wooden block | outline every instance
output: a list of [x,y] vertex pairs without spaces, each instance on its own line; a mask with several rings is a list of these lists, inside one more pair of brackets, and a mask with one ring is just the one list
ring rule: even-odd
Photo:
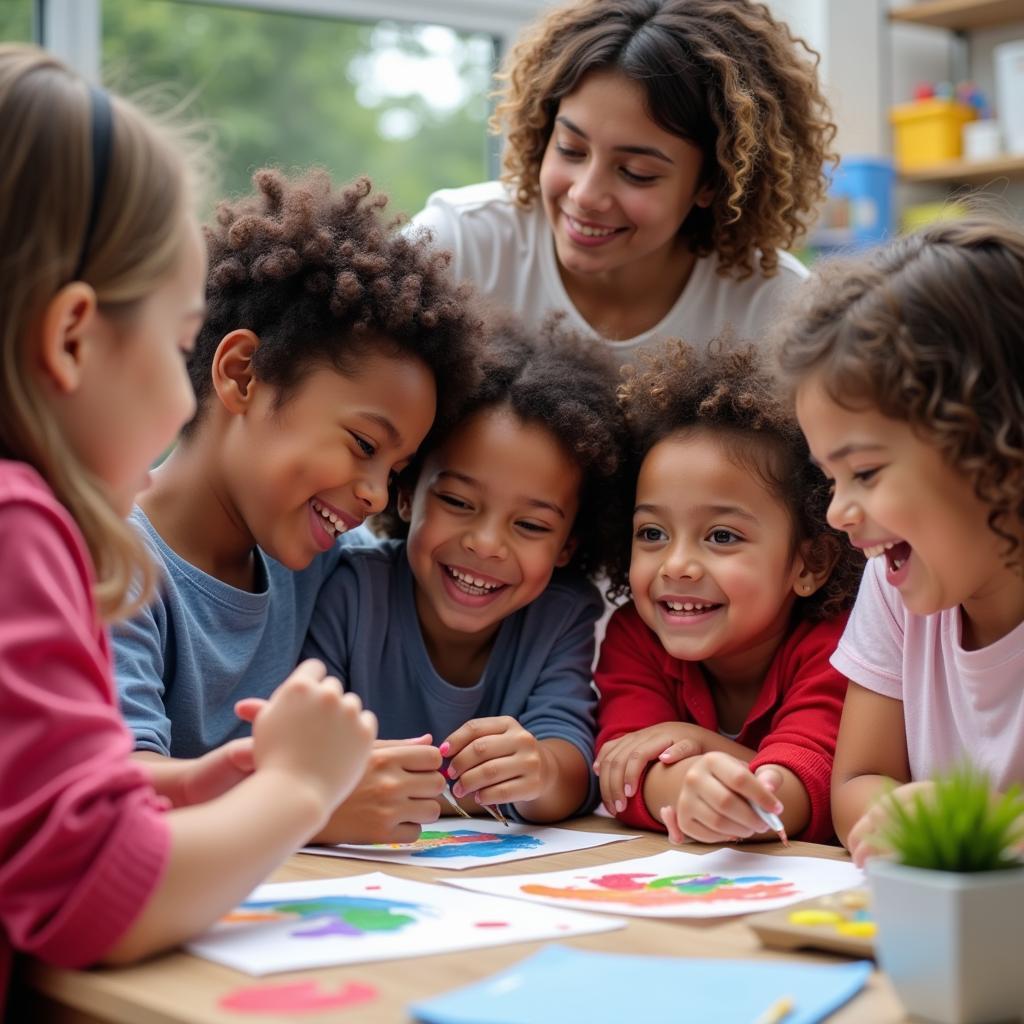
[[[752,915],[746,922],[765,946],[784,950],[817,949],[858,958],[874,958],[873,939],[869,936],[857,932],[872,932],[866,892],[861,890],[852,890],[799,903],[783,909]],[[792,920],[793,914],[807,922],[817,920],[821,923],[797,923]]]

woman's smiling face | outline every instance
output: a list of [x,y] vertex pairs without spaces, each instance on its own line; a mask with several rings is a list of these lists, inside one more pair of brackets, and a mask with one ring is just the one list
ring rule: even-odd
[[588,74],[574,91],[561,100],[539,173],[541,200],[553,234],[558,261],[569,274],[601,274],[646,260],[654,270],[675,251],[680,226],[695,204],[709,205],[713,194],[700,186],[705,159],[699,147],[661,128],[648,114],[642,85],[615,71],[599,71]]

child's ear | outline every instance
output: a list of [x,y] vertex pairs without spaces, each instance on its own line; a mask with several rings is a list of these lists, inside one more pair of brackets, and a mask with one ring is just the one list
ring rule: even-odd
[[411,521],[412,503],[412,493],[408,488],[399,487],[396,499],[396,509],[400,519],[407,524]]
[[60,393],[69,394],[77,390],[82,378],[88,356],[91,337],[97,326],[98,301],[94,289],[84,282],[76,281],[62,288],[49,302],[43,312],[38,335],[37,364],[50,384]]
[[800,571],[793,584],[793,589],[798,597],[809,597],[826,583],[840,555],[840,538],[828,534],[824,534],[814,539],[803,543],[799,546],[798,557],[798,564]]
[[252,399],[254,376],[252,361],[260,342],[258,336],[249,329],[238,329],[224,336],[218,345],[212,361],[211,372],[213,387],[225,408],[233,414],[243,414],[248,408]]
[[578,541],[574,536],[570,536],[555,559],[555,568],[561,568],[566,566],[572,558],[578,545]]

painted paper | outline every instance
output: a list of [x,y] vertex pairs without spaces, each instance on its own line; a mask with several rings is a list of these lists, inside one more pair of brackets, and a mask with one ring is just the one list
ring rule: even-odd
[[795,902],[864,884],[864,874],[849,862],[810,857],[762,855],[727,849],[699,855],[672,851],[645,858],[549,873],[453,880],[450,884],[479,892],[586,910],[646,917],[714,917],[774,909]]
[[395,878],[379,872],[355,877],[269,884],[258,887],[245,902],[185,947],[191,953],[253,975],[432,954],[605,931],[623,927],[624,921],[578,913],[565,908],[540,908],[518,901],[484,897],[441,886]]
[[635,835],[598,833],[511,823],[507,827],[493,820],[468,820],[453,816],[424,827],[420,838],[414,843],[320,846],[305,847],[302,853],[359,859],[406,865],[457,870],[585,849],[620,841],[634,839]]

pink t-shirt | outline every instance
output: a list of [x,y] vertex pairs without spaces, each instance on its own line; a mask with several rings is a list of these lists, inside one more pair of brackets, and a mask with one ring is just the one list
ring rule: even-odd
[[986,772],[999,790],[1024,779],[1024,622],[990,646],[977,650],[965,650],[961,644],[961,613],[958,607],[925,617],[907,612],[897,590],[884,581],[884,558],[870,559],[848,624],[831,662],[852,681],[877,693],[902,700],[912,778],[926,779],[964,759]]
[[0,459],[0,856],[0,1017],[14,952],[22,951],[59,966],[80,967],[100,959],[130,927],[159,881],[171,848],[163,800],[155,794],[144,766],[130,760],[133,743],[117,711],[107,633],[98,620],[92,594],[93,566],[78,528],[38,474],[26,464]]

